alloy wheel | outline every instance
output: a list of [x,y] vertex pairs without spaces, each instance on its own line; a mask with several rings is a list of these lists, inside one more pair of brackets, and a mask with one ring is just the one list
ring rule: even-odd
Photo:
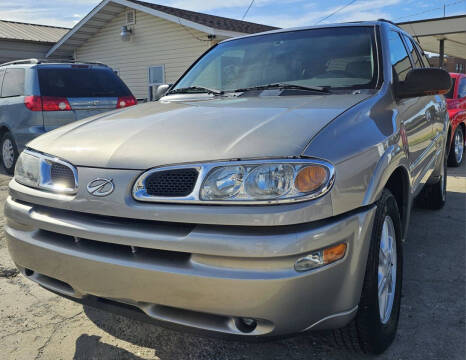
[[461,163],[464,151],[464,138],[463,133],[460,129],[456,132],[454,142],[454,148],[456,160],[458,164]]
[[2,156],[5,167],[10,168],[13,166],[14,160],[14,148],[12,143],[10,139],[9,140],[8,138],[4,140],[2,147]]
[[389,321],[392,311],[395,296],[397,261],[396,238],[395,228],[391,217],[387,215],[384,220],[380,243],[378,273],[378,299],[380,319],[383,324],[385,324]]

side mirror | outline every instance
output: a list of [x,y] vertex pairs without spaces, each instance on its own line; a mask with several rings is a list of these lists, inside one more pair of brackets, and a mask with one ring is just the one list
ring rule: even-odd
[[159,99],[167,93],[171,86],[171,84],[162,84],[160,85],[159,85],[155,88],[153,96],[153,100],[155,100],[155,101]]
[[404,81],[400,82],[396,85],[396,96],[399,98],[405,98],[423,96],[441,94],[446,94],[449,90],[451,86],[451,79],[448,72],[439,68],[420,68],[409,71]]

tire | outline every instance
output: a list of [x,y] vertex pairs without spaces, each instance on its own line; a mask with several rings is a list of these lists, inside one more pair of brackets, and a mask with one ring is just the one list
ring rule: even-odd
[[448,165],[454,167],[459,167],[463,161],[464,155],[464,132],[461,126],[458,126],[453,137],[449,153],[448,161]]
[[[334,337],[337,344],[345,346],[348,350],[374,354],[379,354],[385,351],[393,341],[397,331],[400,309],[402,281],[402,264],[401,223],[399,211],[395,198],[389,190],[384,189],[381,197],[377,204],[377,208],[375,216],[362,293],[356,317],[345,328],[334,330]],[[385,284],[388,286],[382,286],[383,293],[379,297],[379,274],[381,278],[380,285]],[[388,253],[391,248],[391,257],[381,255],[383,253]],[[389,235],[396,238],[390,242]],[[381,244],[383,249],[387,250],[387,252],[381,250]],[[393,246],[387,246],[389,242]],[[388,302],[382,301],[387,298]],[[389,276],[383,276],[384,273]]]
[[432,184],[426,184],[424,188],[415,203],[421,207],[433,210],[439,210],[443,208],[446,202],[447,190],[446,192],[447,184],[447,155],[446,152],[443,161],[442,171],[440,179],[436,182]]
[[7,132],[3,135],[1,142],[1,148],[2,152],[1,161],[6,173],[13,175],[16,162],[18,158],[18,152],[16,144],[13,137],[12,137],[11,133]]

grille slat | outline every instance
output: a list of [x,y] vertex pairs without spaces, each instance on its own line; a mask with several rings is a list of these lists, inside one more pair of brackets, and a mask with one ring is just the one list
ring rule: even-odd
[[151,196],[172,197],[183,197],[191,194],[194,189],[198,176],[198,171],[192,167],[187,169],[178,169],[156,172],[147,177],[145,184],[147,194]]
[[58,185],[59,184],[67,188],[73,189],[76,186],[73,171],[68,167],[62,164],[58,163],[53,163],[50,169],[50,173],[51,179],[54,185]]

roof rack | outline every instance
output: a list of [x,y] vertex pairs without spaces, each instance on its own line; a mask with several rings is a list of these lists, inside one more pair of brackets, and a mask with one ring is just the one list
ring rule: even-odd
[[109,66],[105,64],[100,62],[91,62],[74,60],[66,59],[45,59],[29,58],[31,59],[27,59],[17,60],[0,64],[0,66],[12,65],[29,64],[55,63],[75,63],[84,64],[99,65],[107,67]]
[[387,19],[381,18],[376,21],[385,22],[391,24],[399,28],[398,24],[394,23],[394,22]]

